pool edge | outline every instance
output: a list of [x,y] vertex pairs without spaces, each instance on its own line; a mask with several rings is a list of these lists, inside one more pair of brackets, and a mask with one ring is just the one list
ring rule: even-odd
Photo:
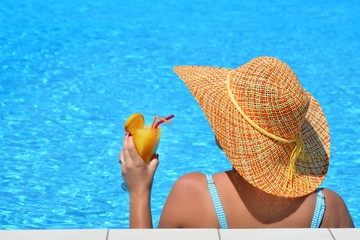
[[185,240],[199,239],[220,240],[237,239],[241,238],[248,239],[289,239],[290,236],[292,240],[301,239],[314,239],[331,240],[360,239],[360,228],[348,229],[328,229],[325,228],[321,229],[71,229],[37,230],[0,230],[0,240],[20,240],[24,239],[29,240],[57,239],[76,240],[89,240],[142,239],[146,236],[147,240],[178,239],[187,239]]

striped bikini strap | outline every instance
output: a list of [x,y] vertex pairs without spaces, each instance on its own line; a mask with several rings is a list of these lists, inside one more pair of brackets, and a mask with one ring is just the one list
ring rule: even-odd
[[225,214],[221,203],[213,180],[212,175],[206,175],[208,183],[208,187],[212,198],[219,221],[221,229],[228,229],[228,226]]
[[325,198],[320,188],[318,188],[317,191],[317,198],[316,205],[313,218],[312,221],[311,228],[319,228],[323,219],[325,210]]

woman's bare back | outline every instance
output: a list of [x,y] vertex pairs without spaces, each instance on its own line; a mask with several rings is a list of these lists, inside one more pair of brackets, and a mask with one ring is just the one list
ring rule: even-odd
[[[264,192],[254,187],[245,181],[234,169],[230,171],[218,173],[213,175],[214,183],[218,192],[227,220],[229,228],[306,228],[310,227],[315,208],[317,193],[313,193],[303,197],[297,198],[287,198],[275,196]],[[178,227],[191,228],[220,228],[220,226],[211,196],[208,187],[206,176],[201,173],[191,173],[181,177],[174,185],[164,206],[162,214],[159,223],[159,228],[163,227],[168,228]],[[335,193],[328,189],[324,189],[325,200],[326,208],[321,227],[353,227],[353,223],[345,204],[341,198]]]

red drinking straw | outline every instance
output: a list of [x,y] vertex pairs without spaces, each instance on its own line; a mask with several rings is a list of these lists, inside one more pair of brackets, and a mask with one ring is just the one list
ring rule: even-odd
[[159,119],[163,121],[161,122],[166,122],[170,124],[171,124],[171,122],[161,117],[157,116],[155,116],[151,126],[151,129],[155,129],[154,126],[154,125],[156,121],[156,119]]
[[[163,123],[164,122],[166,121],[163,120],[161,120],[155,124],[154,129],[157,129],[159,125]],[[169,120],[173,118],[174,116],[175,115],[171,115],[167,117],[166,116],[165,120]],[[169,123],[171,123],[170,121]]]

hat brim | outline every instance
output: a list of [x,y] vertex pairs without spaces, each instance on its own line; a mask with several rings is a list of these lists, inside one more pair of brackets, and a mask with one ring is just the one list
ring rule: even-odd
[[[272,139],[255,130],[242,116],[234,106],[228,94],[225,80],[232,69],[224,68],[196,66],[179,66],[174,68],[175,73],[182,79],[199,104],[211,126],[217,139],[226,155],[233,166],[245,180],[254,186],[270,194],[286,197],[298,197],[306,195],[316,190],[323,181],[328,170],[330,155],[330,138],[328,125],[323,112],[318,102],[307,92],[310,102],[309,108],[304,122],[301,129],[301,133],[305,148],[303,149],[309,160],[298,159],[295,164],[296,177],[289,182],[289,159],[296,143],[283,143]],[[287,185],[291,184],[290,189]]]

